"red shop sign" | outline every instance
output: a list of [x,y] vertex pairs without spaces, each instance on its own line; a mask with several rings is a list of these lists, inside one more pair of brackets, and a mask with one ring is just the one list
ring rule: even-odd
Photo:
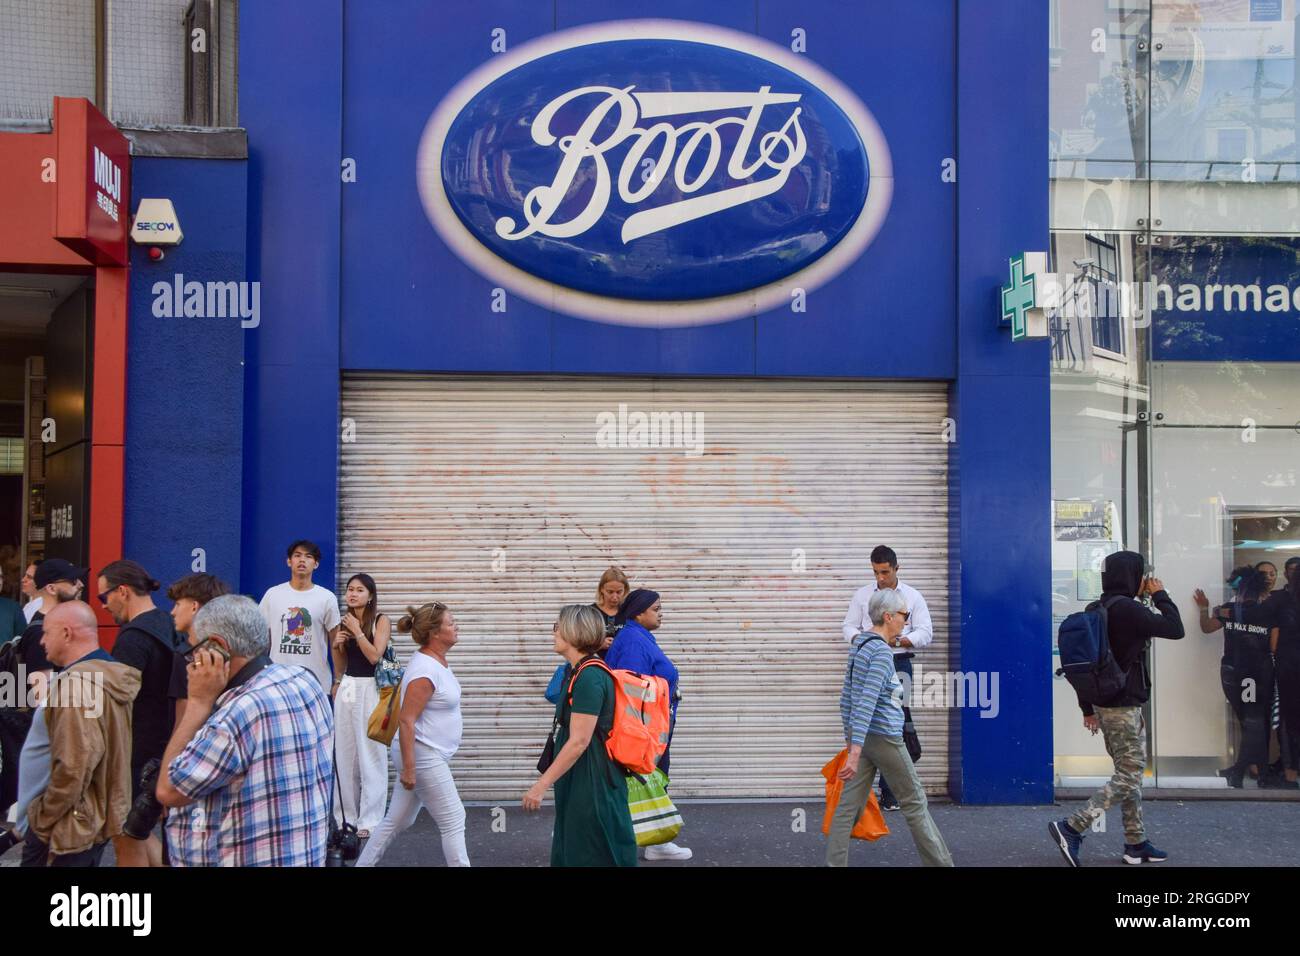
[[113,124],[86,99],[56,97],[54,101],[54,132],[56,143],[56,196],[54,237],[86,259],[98,265],[126,265],[129,224],[129,143]]

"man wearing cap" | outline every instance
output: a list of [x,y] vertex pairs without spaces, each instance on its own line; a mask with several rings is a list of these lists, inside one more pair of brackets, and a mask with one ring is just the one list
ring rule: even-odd
[[[36,596],[42,600],[43,611],[36,614],[19,639],[17,657],[26,674],[26,686],[32,689],[32,696],[43,697],[44,688],[53,668],[42,647],[45,613],[61,603],[77,600],[83,588],[89,570],[77,568],[66,560],[54,558],[36,564],[33,575]],[[34,710],[28,707],[28,699],[19,699],[15,706],[0,708],[0,745],[3,749],[3,766],[0,770],[0,820],[7,819],[9,810],[17,796],[19,755],[31,725]]]

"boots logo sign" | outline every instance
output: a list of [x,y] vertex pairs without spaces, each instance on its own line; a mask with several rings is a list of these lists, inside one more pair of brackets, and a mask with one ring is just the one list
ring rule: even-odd
[[417,163],[418,188],[428,216],[447,246],[490,281],[544,306],[581,317],[625,324],[683,325],[722,321],[788,304],[795,289],[812,291],[857,259],[876,235],[889,208],[892,173],[884,135],[857,95],[806,57],[748,34],[696,23],[644,20],[615,22],[554,33],[492,58],[448,93],[425,126]]

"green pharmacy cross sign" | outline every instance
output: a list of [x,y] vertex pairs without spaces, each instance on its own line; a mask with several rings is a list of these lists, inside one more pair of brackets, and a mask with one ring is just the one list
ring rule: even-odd
[[1056,289],[1055,276],[1046,272],[1046,252],[1026,252],[1011,259],[1009,263],[1009,284],[1001,288],[1001,325],[1010,325],[1013,341],[1038,338],[1046,338],[1048,334],[1045,309],[1051,294]]

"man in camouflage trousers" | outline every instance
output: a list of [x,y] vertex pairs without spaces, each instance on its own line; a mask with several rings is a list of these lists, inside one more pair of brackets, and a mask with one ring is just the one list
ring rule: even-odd
[[1085,718],[1085,724],[1095,734],[1099,728],[1114,766],[1114,776],[1091,797],[1086,805],[1067,818],[1071,828],[1080,833],[1087,833],[1098,819],[1104,817],[1106,810],[1116,803],[1121,803],[1126,844],[1134,847],[1145,842],[1142,808],[1142,785],[1146,759],[1146,728],[1141,706],[1128,707],[1096,707],[1091,723]]
[[[1115,802],[1121,803],[1125,833],[1124,862],[1132,864],[1163,862],[1168,855],[1147,841],[1141,808],[1142,786],[1146,760],[1146,727],[1141,709],[1150,697],[1150,678],[1145,658],[1151,638],[1181,639],[1185,632],[1176,606],[1158,579],[1144,576],[1145,560],[1136,552],[1120,551],[1106,557],[1102,573],[1103,591],[1100,602],[1107,619],[1107,635],[1114,659],[1127,676],[1125,687],[1103,707],[1080,701],[1085,727],[1095,734],[1100,731],[1114,766],[1113,776],[1082,808],[1066,818],[1049,823],[1049,832],[1066,861],[1073,867],[1081,866],[1080,853],[1084,836]],[[1148,594],[1158,611],[1154,613],[1135,599]]]

